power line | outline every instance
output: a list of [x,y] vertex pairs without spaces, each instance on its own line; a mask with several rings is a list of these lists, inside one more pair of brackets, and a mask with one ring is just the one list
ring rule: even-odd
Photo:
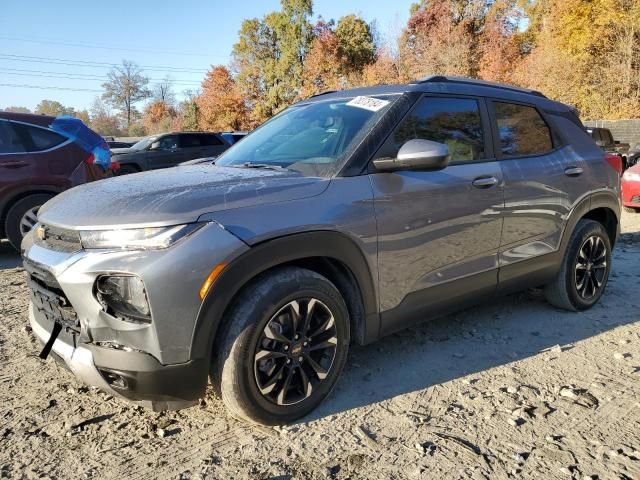
[[[12,69],[6,69],[0,68],[0,72],[7,75],[22,76],[30,76],[48,78],[53,78],[86,81],[105,81],[109,79],[109,77],[96,75],[75,73],[69,74],[62,72],[55,72],[34,70]],[[170,78],[169,83],[177,85],[200,85],[201,81],[175,80]],[[167,79],[156,79],[149,78],[150,81],[155,82],[162,82]]]
[[[113,63],[76,60],[31,56],[8,54],[0,54],[0,59],[23,62],[51,64],[73,66],[87,67],[91,68],[98,67],[102,68],[107,67],[118,67],[122,66],[121,64]],[[139,65],[140,68],[153,71],[191,73],[205,73],[208,69],[185,68],[181,68],[165,66],[151,66]]]
[[73,91],[80,92],[91,92],[102,93],[102,90],[91,89],[77,88],[58,87],[48,86],[34,85],[14,84],[0,83],[0,87],[28,88],[34,89],[51,90]]
[[38,39],[19,37],[15,37],[0,35],[0,39],[34,43],[71,46],[76,47],[82,47],[98,49],[123,51],[138,52],[161,54],[185,56],[216,57],[228,58],[228,55],[208,53],[183,52],[171,50],[159,50],[140,48],[114,47],[104,45],[80,43],[56,40],[48,39]]

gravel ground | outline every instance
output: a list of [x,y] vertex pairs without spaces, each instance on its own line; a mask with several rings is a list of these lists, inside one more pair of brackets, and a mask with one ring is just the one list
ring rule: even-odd
[[567,313],[550,308],[536,292],[516,295],[391,336],[369,346],[353,348],[342,380],[334,393],[313,416],[286,428],[253,427],[231,418],[211,391],[198,407],[178,412],[154,413],[83,386],[51,360],[42,363],[36,356],[40,348],[27,327],[27,291],[17,257],[0,244],[0,458],[0,478],[216,478],[287,479],[332,478],[340,479],[449,478],[640,479],[640,299],[633,293],[640,292],[640,215],[624,213],[623,236],[616,249],[612,277],[602,302],[586,313]]

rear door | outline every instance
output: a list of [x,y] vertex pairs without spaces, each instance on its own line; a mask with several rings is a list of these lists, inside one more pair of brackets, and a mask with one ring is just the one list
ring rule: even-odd
[[214,157],[219,155],[227,149],[230,145],[226,142],[219,136],[215,134],[202,134],[202,140],[205,147],[205,156],[212,156]]
[[550,123],[546,120],[544,115],[535,105],[494,99],[489,104],[495,135],[496,148],[504,176],[504,190],[505,202],[503,231],[499,257],[500,267],[500,282],[506,284],[517,276],[529,276],[533,270],[539,270],[547,267],[539,258],[558,249],[566,220],[571,209],[585,189],[581,187],[584,165],[583,160],[572,148],[564,146],[559,136],[554,134]]
[[206,147],[204,143],[204,136],[200,134],[185,133],[185,134],[180,135],[180,147],[182,151],[182,161],[190,160],[205,157],[207,156]]
[[447,144],[452,154],[451,165],[440,171],[404,171],[371,174],[378,233],[378,253],[380,305],[382,313],[382,333],[389,333],[430,315],[493,293],[497,284],[497,258],[502,227],[503,189],[502,172],[493,155],[488,116],[483,98],[424,95],[416,104],[376,154],[375,158],[394,158],[404,143],[415,138],[431,140]]

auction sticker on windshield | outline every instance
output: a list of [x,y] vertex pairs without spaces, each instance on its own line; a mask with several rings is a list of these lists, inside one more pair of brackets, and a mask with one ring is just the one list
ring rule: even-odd
[[388,101],[365,96],[359,96],[354,98],[345,105],[347,105],[364,109],[376,112],[380,110],[390,103]]

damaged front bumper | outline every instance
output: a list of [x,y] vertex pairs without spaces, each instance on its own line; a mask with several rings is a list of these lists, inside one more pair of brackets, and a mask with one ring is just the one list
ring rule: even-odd
[[[203,360],[174,365],[162,365],[150,355],[143,352],[106,348],[85,344],[73,344],[76,340],[72,334],[61,332],[51,345],[51,354],[56,361],[69,370],[82,382],[88,386],[96,387],[105,392],[121,397],[157,411],[182,409],[194,405],[203,394],[206,387],[206,376],[204,386],[202,373],[208,369],[208,365]],[[32,302],[29,308],[29,320],[33,333],[42,345],[46,344],[52,336],[53,324],[36,311]]]
[[[209,224],[189,238],[167,249],[143,251],[106,250],[63,252],[35,243],[29,234],[23,244],[24,265],[31,294],[29,318],[34,334],[45,347],[43,357],[51,352],[53,357],[86,384],[157,410],[179,409],[195,404],[204,394],[208,380],[210,362],[208,358],[193,358],[194,342],[206,340],[194,337],[195,324],[201,303],[199,291],[212,266],[236,255],[248,247],[216,224]],[[137,275],[144,283],[151,312],[151,322],[135,323],[111,315],[96,298],[96,281],[102,275],[122,274]],[[212,260],[204,263],[203,258]]]

